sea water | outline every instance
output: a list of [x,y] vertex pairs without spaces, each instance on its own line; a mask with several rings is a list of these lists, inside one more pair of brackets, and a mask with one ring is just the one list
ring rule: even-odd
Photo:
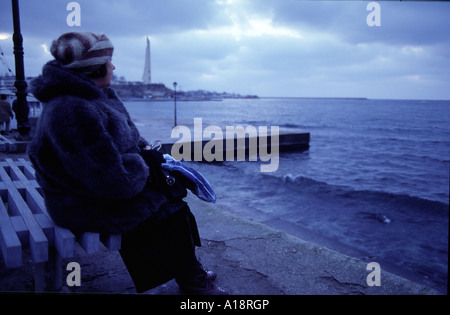
[[[278,98],[274,99],[234,99],[206,102],[177,102],[177,115],[180,120],[193,122],[194,118],[202,118],[204,123],[220,126],[276,126],[292,132],[303,130],[311,134],[310,150],[302,152],[281,152],[278,171],[271,173],[261,173],[258,162],[225,162],[218,164],[190,163],[207,177],[216,191],[219,205],[228,211],[288,232],[304,239],[365,260],[379,262],[383,268],[445,292],[447,283],[450,141],[450,101],[399,100]],[[142,127],[161,117],[173,117],[173,102],[127,102],[126,105],[133,119]]]

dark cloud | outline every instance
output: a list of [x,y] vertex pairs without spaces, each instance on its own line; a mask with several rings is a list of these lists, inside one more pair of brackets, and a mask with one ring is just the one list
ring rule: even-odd
[[[146,36],[151,38],[153,80],[170,85],[175,79],[187,89],[207,89],[264,95],[315,96],[354,96],[406,98],[450,98],[450,93],[443,87],[449,84],[450,44],[448,35],[450,3],[436,1],[379,1],[381,8],[381,27],[369,27],[366,22],[368,1],[236,0],[175,0],[153,1],[131,0],[80,0],[82,27],[69,27],[66,23],[68,1],[56,0],[20,0],[27,73],[35,76],[51,56],[45,51],[56,37],[65,32],[75,30],[87,30],[107,33],[116,47],[114,59],[117,74],[131,80],[141,80]],[[11,2],[3,1],[0,17],[0,33],[12,33]],[[12,65],[12,46],[9,40],[0,42]]]
[[[156,34],[205,27],[214,16],[214,1],[204,0],[187,0],[179,1],[175,0],[153,1],[131,0],[110,0],[106,1],[78,0],[81,8],[82,28],[98,32],[112,33],[117,35]],[[66,19],[70,11],[66,10],[67,6],[71,1],[53,0],[20,0],[20,7],[23,33],[35,36],[46,36],[72,29],[66,24]],[[11,3],[4,1],[0,16],[2,20],[1,29],[12,29]]]
[[[270,7],[265,7],[266,11],[272,13],[275,23],[287,24],[300,28],[312,28],[325,32],[333,33],[342,39],[351,43],[372,42],[377,41],[394,45],[417,44],[433,44],[443,41],[448,41],[448,37],[443,34],[446,30],[450,29],[450,20],[447,16],[450,12],[450,2],[438,1],[377,1],[381,9],[381,19],[382,27],[367,27],[366,18],[369,13],[367,6],[370,1],[304,1],[288,0],[270,2]],[[254,1],[259,3],[263,1]]]

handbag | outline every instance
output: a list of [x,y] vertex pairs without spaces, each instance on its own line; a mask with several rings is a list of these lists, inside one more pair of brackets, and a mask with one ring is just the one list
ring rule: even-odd
[[168,171],[170,175],[171,174],[176,174],[177,179],[181,180],[185,187],[191,191],[195,195],[200,199],[205,201],[214,203],[216,200],[216,195],[213,189],[207,179],[203,175],[193,168],[185,164],[180,161],[176,161],[173,157],[167,154],[164,154],[165,162],[161,165],[164,171]]
[[162,168],[160,170],[163,176],[165,181],[164,186],[164,191],[166,195],[172,200],[177,200],[185,198],[187,195],[187,191],[189,184],[182,175],[175,171],[169,171]]
[[173,201],[177,201],[182,199],[187,196],[187,188],[189,185],[177,171],[164,170],[161,166],[162,163],[166,163],[162,153],[154,149],[140,151],[141,155],[146,163],[150,169],[150,186],[154,189],[163,193],[169,199]]

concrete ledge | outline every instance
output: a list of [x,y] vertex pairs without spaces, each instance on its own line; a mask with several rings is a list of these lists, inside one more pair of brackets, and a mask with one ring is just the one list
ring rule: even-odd
[[[236,161],[241,154],[247,161],[253,150],[253,154],[261,153],[262,148],[266,153],[273,152],[272,144],[278,145],[277,152],[300,151],[305,151],[309,149],[310,145],[310,133],[303,131],[292,131],[280,130],[276,142],[269,133],[262,142],[259,135],[252,135],[246,134],[242,136],[230,135],[226,135],[222,138],[204,139],[184,142],[166,141],[162,144],[161,152],[171,154],[172,147],[176,146],[175,151],[181,155],[184,149],[190,149],[190,161],[205,161],[204,156],[204,150],[218,158],[214,161],[223,161],[228,160],[229,153]],[[204,148],[208,145],[208,149]]]

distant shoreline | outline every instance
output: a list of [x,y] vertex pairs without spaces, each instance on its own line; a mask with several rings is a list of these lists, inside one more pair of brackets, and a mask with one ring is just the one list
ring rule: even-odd
[[[368,100],[368,98],[362,97],[282,97],[272,96],[270,97],[239,97],[231,98],[233,97],[227,98],[192,98],[188,97],[182,98],[177,98],[177,102],[190,101],[221,101],[231,99],[247,100],[272,99],[325,99],[354,100]],[[122,98],[123,101],[143,101],[150,102],[155,101],[168,102],[172,102],[175,100],[172,98]]]
[[259,99],[335,99],[346,100],[344,99],[353,100],[368,100],[368,98],[364,97],[279,97],[275,96],[267,97],[261,97],[260,95]]
[[441,99],[406,99],[384,98],[379,98],[357,97],[301,97],[295,96],[291,97],[275,96],[259,96],[259,99],[317,99],[330,100],[334,99],[341,100],[383,100],[404,101],[420,101],[424,102],[428,101],[439,102],[450,102],[450,98],[449,100]]

